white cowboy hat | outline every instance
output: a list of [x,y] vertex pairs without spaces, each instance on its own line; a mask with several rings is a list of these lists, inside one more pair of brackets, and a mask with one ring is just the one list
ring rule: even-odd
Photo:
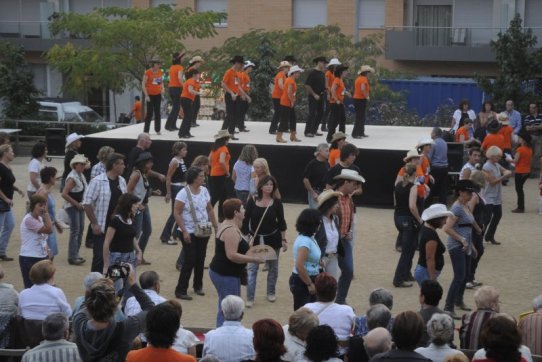
[[359,71],[358,70],[358,74],[365,73],[363,72],[368,72],[375,73],[375,69],[368,65],[362,65]]
[[424,138],[419,140],[416,146],[416,148],[418,148],[422,147],[426,145],[434,145],[434,141],[430,138]]
[[454,216],[453,212],[448,211],[445,205],[443,204],[438,204],[438,203],[432,205],[423,211],[421,218],[424,221],[426,221],[438,218]]
[[86,136],[80,135],[74,132],[70,134],[66,137],[66,143],[65,147],[67,147],[71,145],[74,142],[85,137]]
[[405,158],[403,158],[403,160],[405,163],[409,161],[413,158],[418,158],[422,157],[418,154],[417,150],[412,150],[408,151]]
[[276,68],[280,69],[285,67],[289,67],[293,66],[287,61],[281,61],[278,67]]
[[340,174],[334,177],[334,180],[343,179],[363,183],[366,181],[365,180],[357,171],[349,169],[342,169]]
[[249,67],[255,67],[255,63],[254,63],[249,60],[245,61],[244,65],[244,69],[248,68]]
[[70,162],[70,167],[74,168],[73,167],[74,165],[79,163],[81,164],[85,164],[85,169],[89,168],[91,163],[90,162],[83,154],[76,154],[72,159]]
[[336,58],[332,58],[327,65],[328,67],[330,66],[337,65],[341,65],[342,63]]
[[214,137],[215,140],[225,138],[231,138],[232,136],[233,135],[229,134],[228,130],[220,130]]
[[200,56],[194,56],[194,57],[190,59],[189,64],[190,65],[194,64],[195,63],[199,62],[203,63],[204,61],[202,57]]
[[292,66],[288,72],[288,76],[289,76],[297,72],[302,72],[300,73],[304,72],[304,70],[298,66],[297,65],[293,65],[295,66]]
[[502,112],[497,115],[497,120],[502,123],[500,124],[508,125],[509,123],[509,116],[506,112]]
[[329,189],[324,191],[317,197],[318,207],[319,207],[325,202],[330,199],[334,197],[339,197],[343,195],[343,193],[338,191],[335,191],[331,189]]

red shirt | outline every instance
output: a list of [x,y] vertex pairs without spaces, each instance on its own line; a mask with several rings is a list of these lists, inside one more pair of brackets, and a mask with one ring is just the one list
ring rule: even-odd
[[500,148],[503,152],[505,148],[505,143],[504,139],[502,135],[497,133],[498,134],[489,134],[485,137],[483,142],[482,144],[482,148],[485,152],[488,148],[492,146],[496,146]]
[[146,346],[148,347],[137,350],[133,350],[129,352],[126,358],[126,362],[146,362],[150,361],[171,362],[196,362],[196,358],[190,355],[183,354],[174,350],[171,348],[166,349],[164,348],[158,348],[151,346]]

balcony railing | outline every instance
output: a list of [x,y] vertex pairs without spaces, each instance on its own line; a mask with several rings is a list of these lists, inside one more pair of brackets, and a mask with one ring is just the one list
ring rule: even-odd
[[34,38],[49,39],[53,38],[49,30],[49,21],[0,21],[0,37],[15,38]]

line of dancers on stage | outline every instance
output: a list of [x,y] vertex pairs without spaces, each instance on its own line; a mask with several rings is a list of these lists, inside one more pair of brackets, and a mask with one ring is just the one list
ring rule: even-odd
[[[370,85],[367,75],[376,71],[368,65],[361,65],[352,92],[347,91],[344,81],[349,66],[343,64],[335,57],[328,61],[324,56],[313,58],[314,68],[308,72],[304,85],[308,98],[309,113],[305,124],[304,137],[324,136],[318,131],[327,132],[326,140],[329,144],[338,127],[340,132],[345,132],[346,115],[344,102],[346,97],[352,98],[355,110],[355,124],[351,136],[356,139],[366,137],[365,128],[367,105],[370,95]],[[184,53],[173,53],[172,65],[169,69],[168,89],[172,104],[165,126],[168,131],[178,130],[179,138],[185,139],[193,137],[189,129],[199,126],[196,122],[200,106],[201,87],[200,68],[204,61],[202,57],[196,56],[189,61],[186,72],[181,63]],[[304,71],[293,56],[286,56],[277,67],[278,71],[274,78],[271,94],[274,112],[269,131],[279,143],[287,143],[283,136],[285,132],[290,132],[290,142],[301,142],[297,135],[297,122],[296,113],[298,82],[301,75]],[[226,116],[221,128],[228,131],[232,140],[239,140],[235,135],[237,129],[241,132],[249,132],[244,122],[251,101],[251,73],[257,65],[237,54],[229,61],[232,65],[224,74],[221,82],[226,108]],[[147,112],[145,118],[144,132],[149,132],[151,121],[154,115],[154,128],[157,135],[161,132],[161,118],[160,105],[165,92],[164,77],[159,60],[155,59],[151,61],[151,68],[145,71],[142,83]],[[175,126],[181,107],[183,112],[183,119],[179,129]]]

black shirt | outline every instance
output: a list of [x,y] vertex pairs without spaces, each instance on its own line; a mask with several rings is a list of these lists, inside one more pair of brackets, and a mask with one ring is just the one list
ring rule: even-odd
[[307,165],[304,171],[304,178],[308,179],[310,184],[315,191],[320,191],[324,190],[325,186],[325,177],[329,169],[329,163],[326,161],[328,160],[320,161],[314,157]]
[[136,235],[136,231],[134,223],[130,224],[126,223],[121,219],[120,215],[114,215],[110,221],[110,225],[109,226],[115,229],[115,233],[111,241],[110,248],[110,252],[115,252],[128,253],[134,251],[133,243]]
[[109,182],[110,189],[111,195],[106,216],[106,220],[105,229],[106,231],[110,222],[112,214],[117,204],[119,198],[122,194],[122,190],[120,189],[119,178],[118,178],[114,180],[108,178]]
[[406,186],[401,182],[395,186],[394,196],[395,194],[395,215],[400,216],[412,216],[409,205],[410,192],[414,184],[409,182]]
[[[269,206],[269,207],[266,213],[266,207],[257,206],[253,198],[249,198],[246,207],[245,217],[243,221],[242,232],[245,234],[249,233],[253,235],[261,221],[261,224],[255,239],[257,245],[260,241],[260,237],[263,235],[264,243],[272,248],[277,249],[282,246],[282,238],[281,232],[286,230],[287,228],[286,222],[284,218],[284,210],[282,202],[277,199],[273,200],[273,204]],[[262,215],[263,217],[265,211],[265,217],[262,222]]]
[[128,156],[124,175],[123,175],[126,180],[128,180],[133,170],[134,165],[135,167],[135,162],[141,153],[145,152],[147,151],[137,146],[136,146],[134,147],[133,147]]
[[331,185],[335,184],[336,180],[334,180],[334,177],[341,174],[342,170],[346,168],[351,170],[355,170],[358,174],[362,175],[361,174],[359,167],[354,164],[353,164],[348,167],[344,167],[339,163],[336,164],[336,165],[330,168],[325,177],[325,184],[327,185]]
[[0,188],[6,197],[13,200],[14,188],[15,178],[13,173],[11,169],[2,163],[0,161]]
[[70,165],[71,160],[79,153],[75,151],[70,149],[65,153],[64,164],[64,171],[62,176],[64,180],[65,179],[72,169]]
[[309,73],[305,82],[305,85],[310,86],[315,93],[319,95],[323,94],[325,90],[325,73],[316,69],[312,69]]
[[[241,264],[233,262],[227,258],[224,241],[218,238],[215,238],[215,254],[209,266],[211,270],[221,275],[226,276],[241,277],[244,267],[245,269],[246,264]],[[249,249],[249,244],[243,239],[241,237],[238,245],[237,252],[244,255]]]
[[422,266],[427,269],[426,254],[426,243],[432,240],[437,242],[437,248],[435,254],[435,269],[438,271],[442,271],[444,264],[444,258],[443,254],[445,253],[446,249],[444,245],[440,239],[437,232],[433,229],[423,226],[420,232],[419,247],[419,254],[418,265]]

